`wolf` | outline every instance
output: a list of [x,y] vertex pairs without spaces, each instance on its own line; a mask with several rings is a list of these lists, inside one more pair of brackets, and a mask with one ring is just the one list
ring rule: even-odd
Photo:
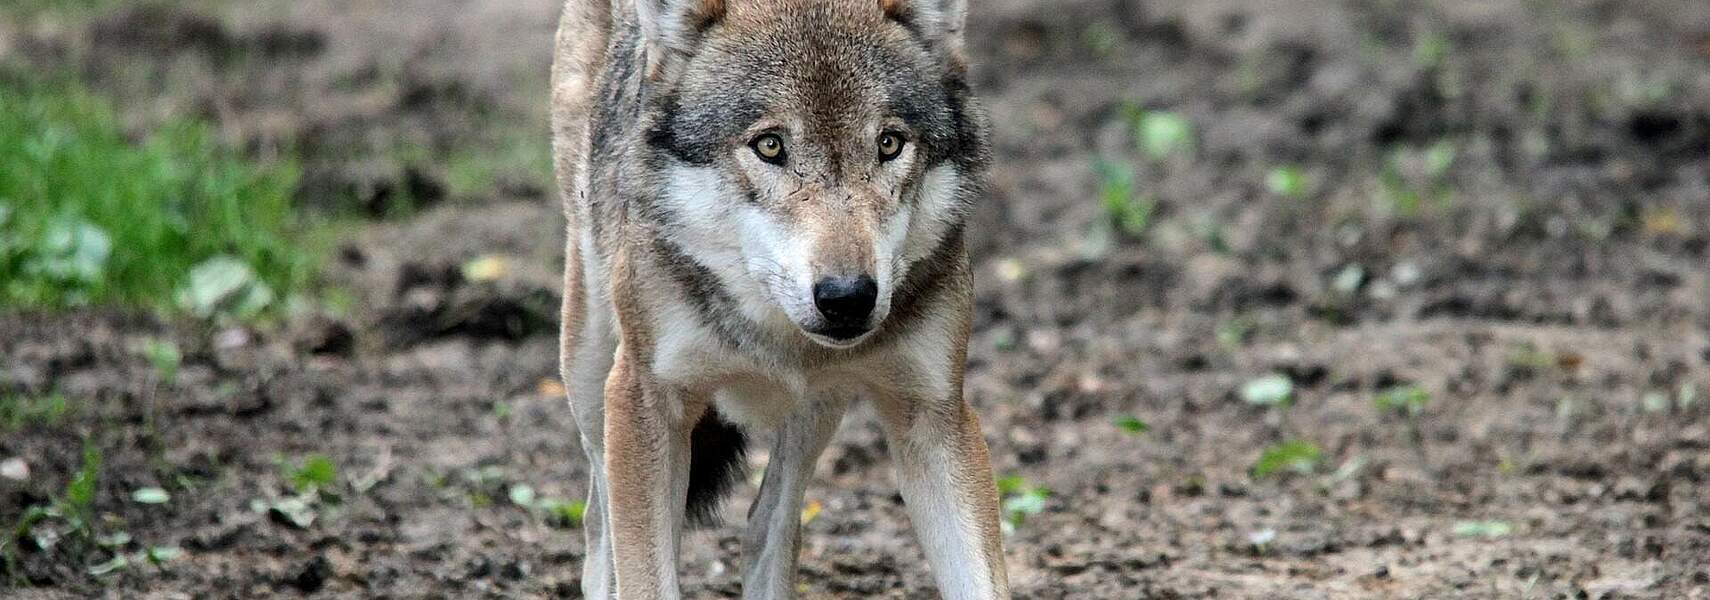
[[882,424],[910,519],[942,597],[956,599],[1008,598],[997,495],[981,425],[962,392],[971,314],[971,278],[964,227],[990,162],[987,117],[970,92],[963,34],[967,0],[566,0],[556,40],[551,106],[556,175],[567,218],[561,369],[590,469],[582,589],[588,598],[679,598],[677,555],[684,526],[705,519],[745,466],[743,448],[749,431],[775,430],[775,443],[743,536],[743,595],[753,600],[793,596],[802,500],[816,463],[852,402],[870,402]]

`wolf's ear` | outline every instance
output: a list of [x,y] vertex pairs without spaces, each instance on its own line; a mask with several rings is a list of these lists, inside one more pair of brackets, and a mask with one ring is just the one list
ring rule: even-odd
[[672,60],[691,53],[704,31],[724,17],[726,10],[725,0],[613,0],[617,2],[633,2],[646,56],[649,74],[661,75]]
[[968,9],[968,0],[877,0],[884,13],[890,18],[907,26],[928,39],[940,45],[950,59],[959,65],[963,62],[964,27]]

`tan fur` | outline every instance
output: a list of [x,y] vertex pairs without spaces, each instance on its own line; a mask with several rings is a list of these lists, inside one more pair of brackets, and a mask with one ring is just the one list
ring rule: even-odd
[[571,214],[570,231],[577,229],[576,210],[585,191],[582,180],[588,153],[589,116],[597,89],[595,81],[601,71],[609,41],[611,18],[609,10],[602,10],[596,3],[566,2],[556,40],[556,58],[553,65],[551,115],[555,161],[555,171],[566,208]]
[[659,442],[672,437],[655,412],[648,410],[644,387],[629,358],[621,351],[606,387],[607,408],[605,418],[606,470],[612,496],[625,500],[612,506],[611,524],[614,537],[624,541],[615,548],[619,589],[624,596],[660,597],[663,591],[654,586],[657,582],[653,575],[662,569],[661,562],[667,549],[661,548],[655,532],[667,526],[656,515],[666,500],[662,492],[667,476],[669,446]]
[[814,244],[817,252],[809,261],[818,272],[834,275],[874,272],[876,266],[871,241],[876,235],[876,225],[869,219],[850,211],[845,213],[805,221],[804,234],[813,236],[823,241]]

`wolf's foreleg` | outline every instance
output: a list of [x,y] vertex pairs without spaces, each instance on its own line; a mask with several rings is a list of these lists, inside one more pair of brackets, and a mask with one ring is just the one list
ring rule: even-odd
[[851,399],[845,396],[827,395],[803,402],[794,414],[790,415],[779,429],[759,494],[749,512],[744,541],[744,573],[743,596],[745,600],[779,600],[793,598],[797,559],[799,554],[801,515],[804,494],[813,477],[817,460],[833,437]]
[[962,397],[960,366],[952,376],[956,384],[949,396],[936,398],[900,398],[881,404],[881,415],[905,506],[943,598],[947,600],[985,600],[1009,598],[999,523],[998,501],[987,446],[973,410]]
[[605,456],[616,583],[618,600],[674,600],[680,597],[677,567],[679,545],[689,481],[690,433],[706,404],[685,402],[681,395],[644,383],[631,357],[621,349],[606,386]]
[[609,600],[615,588],[609,520],[609,497],[605,471],[604,414],[605,396],[604,387],[612,364],[616,346],[611,313],[598,287],[586,285],[584,258],[573,231],[567,245],[561,345],[561,375],[587,460],[589,477],[587,503],[582,523],[585,535],[582,588],[584,597],[590,600]]

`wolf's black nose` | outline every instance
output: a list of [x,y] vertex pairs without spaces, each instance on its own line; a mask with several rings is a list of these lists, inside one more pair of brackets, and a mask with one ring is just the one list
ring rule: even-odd
[[867,331],[867,321],[875,306],[878,293],[876,282],[868,275],[824,278],[817,282],[813,289],[815,305],[830,324],[830,329],[849,333],[848,337],[855,337]]

